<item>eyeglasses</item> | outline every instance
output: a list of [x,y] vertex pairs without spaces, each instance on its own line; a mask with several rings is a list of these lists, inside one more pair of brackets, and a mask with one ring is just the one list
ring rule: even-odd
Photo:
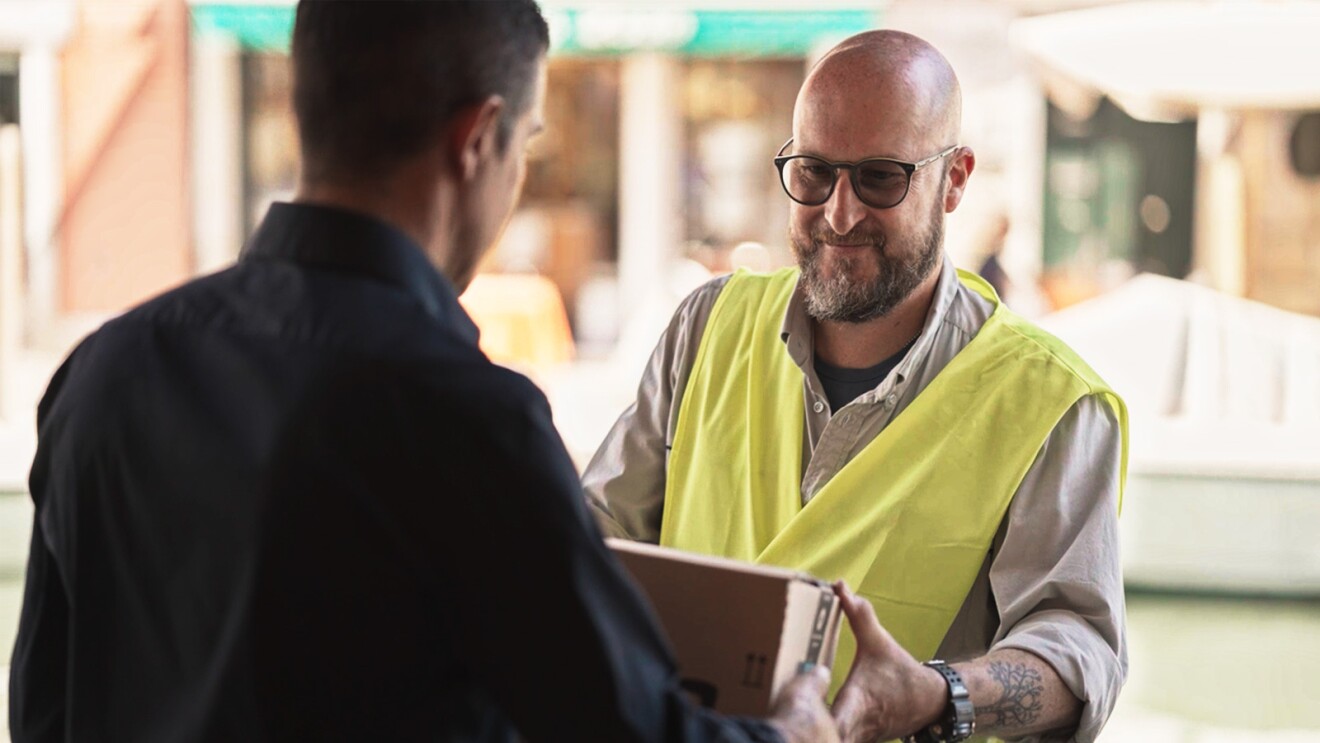
[[871,158],[857,162],[832,162],[808,155],[796,155],[786,156],[782,154],[794,141],[790,138],[780,149],[774,160],[784,192],[796,202],[809,206],[818,206],[829,200],[836,186],[839,169],[848,170],[853,191],[864,204],[873,208],[884,209],[895,207],[903,201],[908,193],[912,176],[919,169],[943,158],[958,149],[958,145],[951,146],[939,153],[914,163],[885,158]]

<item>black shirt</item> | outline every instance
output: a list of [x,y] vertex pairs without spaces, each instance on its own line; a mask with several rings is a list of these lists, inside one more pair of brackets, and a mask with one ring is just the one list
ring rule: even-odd
[[11,733],[15,741],[507,740],[517,730],[530,741],[778,739],[762,722],[727,720],[693,708],[678,688],[673,660],[656,623],[598,536],[543,396],[527,379],[490,363],[477,348],[477,332],[448,284],[404,234],[375,219],[323,206],[276,204],[233,268],[185,284],[113,320],[80,344],[54,377],[39,409],[39,443],[30,483],[36,511],[24,602],[11,676]]
[[901,361],[915,342],[915,338],[899,351],[876,365],[862,369],[855,369],[835,366],[824,361],[817,356],[813,360],[813,367],[829,402],[832,414],[837,411],[861,395],[876,388]]

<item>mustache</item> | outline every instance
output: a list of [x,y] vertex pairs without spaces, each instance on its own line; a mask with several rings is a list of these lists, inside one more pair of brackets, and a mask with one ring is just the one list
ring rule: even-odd
[[845,234],[839,234],[827,226],[821,224],[810,231],[810,239],[815,246],[824,243],[845,246],[872,246],[878,249],[882,249],[886,241],[884,234],[878,230],[859,225]]

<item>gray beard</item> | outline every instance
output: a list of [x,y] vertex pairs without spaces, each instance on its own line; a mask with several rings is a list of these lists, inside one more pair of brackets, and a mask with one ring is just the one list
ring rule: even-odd
[[[885,256],[885,248],[889,241],[881,234],[864,229],[861,225],[846,235],[837,235],[825,227],[814,231],[808,239],[790,236],[801,273],[807,313],[815,320],[851,323],[863,323],[886,315],[905,299],[930,275],[940,258],[943,242],[943,221],[942,202],[938,200],[926,230],[914,240],[920,247],[915,260],[905,263]],[[852,275],[861,261],[856,257],[838,260],[835,275],[827,278],[821,274],[821,244],[827,242],[849,244],[868,243],[876,258],[877,272],[873,279],[861,281],[853,279]]]

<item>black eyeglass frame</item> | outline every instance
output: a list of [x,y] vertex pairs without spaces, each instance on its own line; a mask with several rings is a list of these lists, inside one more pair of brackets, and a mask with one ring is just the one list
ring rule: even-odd
[[[834,162],[810,155],[783,155],[784,151],[793,143],[791,136],[779,150],[773,161],[779,173],[779,181],[783,190],[794,202],[807,206],[819,206],[826,203],[832,196],[837,186],[839,169],[848,169],[850,183],[857,198],[871,208],[882,209],[894,208],[904,201],[910,190],[910,185],[914,173],[929,164],[938,161],[959,149],[961,145],[952,145],[940,152],[916,162],[909,162],[883,157],[876,157],[854,162]],[[876,161],[890,163],[899,167],[907,175],[902,196],[892,204],[882,205],[873,203],[864,196],[858,180],[858,168],[864,164]],[[784,166],[793,159],[812,159],[831,168],[832,174],[829,189],[819,201],[812,202],[799,199],[790,192],[784,178]]]

